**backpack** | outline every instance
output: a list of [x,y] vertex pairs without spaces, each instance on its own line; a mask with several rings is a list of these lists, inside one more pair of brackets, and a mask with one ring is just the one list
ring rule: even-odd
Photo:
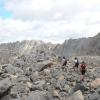
[[84,64],[82,64],[81,67],[82,70],[86,70],[86,65]]

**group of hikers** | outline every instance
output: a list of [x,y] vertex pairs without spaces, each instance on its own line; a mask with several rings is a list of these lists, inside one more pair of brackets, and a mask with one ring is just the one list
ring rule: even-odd
[[[81,81],[84,81],[84,79],[86,71],[86,63],[83,61],[80,63],[77,57],[76,56],[74,60],[74,64],[73,68],[75,72],[76,70],[77,74],[79,70],[81,73]],[[68,69],[68,65],[67,67],[68,62],[68,58],[67,60],[64,56],[62,59],[62,70],[67,71]]]

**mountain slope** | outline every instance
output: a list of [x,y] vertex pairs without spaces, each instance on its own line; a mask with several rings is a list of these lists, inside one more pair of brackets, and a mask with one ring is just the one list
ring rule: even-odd
[[72,56],[76,56],[89,55],[93,55],[91,56],[96,55],[100,55],[100,33],[94,37],[84,38],[77,39],[73,39],[65,40],[65,42],[61,45],[57,45],[54,50],[54,54],[58,55],[59,56],[68,56],[66,57]]
[[46,52],[51,53],[52,50],[50,50],[56,46],[50,43],[45,43],[42,41],[37,41],[33,40],[27,41],[29,40],[25,40],[21,42],[8,43],[4,43],[0,45],[0,63],[2,64],[6,63],[10,63],[15,59],[18,57],[22,56],[22,55],[37,54],[37,52]]

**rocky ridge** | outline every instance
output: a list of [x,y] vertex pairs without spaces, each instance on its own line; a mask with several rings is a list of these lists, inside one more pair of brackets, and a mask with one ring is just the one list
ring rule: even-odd
[[74,39],[64,40],[66,41],[62,44],[57,45],[54,49],[54,54],[58,55],[59,56],[64,56],[68,57],[72,56],[70,57],[75,56],[87,56],[85,55],[98,56],[99,55],[100,57],[100,34],[99,32],[96,36],[87,38]]
[[4,43],[0,44],[0,63],[3,64],[9,63],[13,63],[13,62],[15,59],[24,55],[29,55],[27,56],[31,55],[29,56],[34,55],[35,55],[40,52],[41,52],[41,53],[45,51],[47,53],[51,53],[52,49],[56,46],[53,44],[49,43],[45,43],[42,41],[29,40],[25,40],[20,42],[19,41],[12,43],[14,42],[10,43]]

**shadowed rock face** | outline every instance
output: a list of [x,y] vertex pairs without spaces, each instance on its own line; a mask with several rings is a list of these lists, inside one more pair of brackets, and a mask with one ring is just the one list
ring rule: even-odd
[[58,55],[59,56],[78,56],[89,55],[93,55],[91,56],[96,55],[100,55],[100,33],[94,37],[87,38],[75,39],[71,39],[67,40],[61,45],[57,45],[55,49],[54,50],[54,54]]
[[0,99],[5,96],[9,94],[11,87],[11,81],[7,78],[0,81]]

